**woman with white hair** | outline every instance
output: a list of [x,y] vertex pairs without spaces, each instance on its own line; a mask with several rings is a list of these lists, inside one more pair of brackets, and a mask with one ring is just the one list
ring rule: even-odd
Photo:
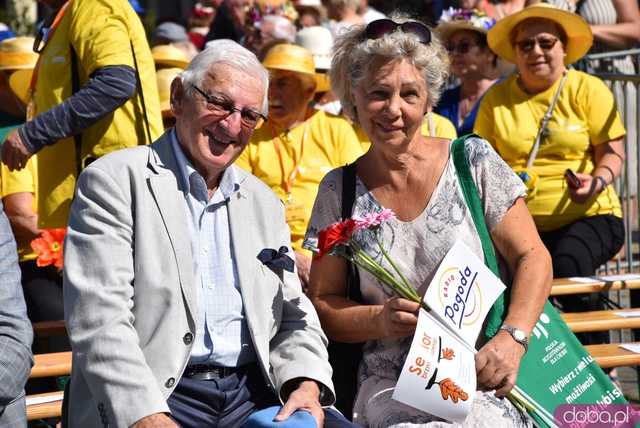
[[[448,63],[446,51],[425,25],[414,21],[384,19],[353,28],[337,40],[330,75],[332,84],[348,115],[363,128],[372,143],[370,150],[355,162],[353,215],[362,215],[388,208],[395,212],[396,218],[384,223],[379,236],[384,247],[418,293],[423,296],[443,257],[457,240],[463,241],[479,258],[483,258],[482,245],[460,187],[450,151],[451,140],[424,136],[420,131],[424,116],[437,101],[447,78]],[[521,182],[484,139],[473,137],[463,143],[474,182],[481,196],[485,220],[494,244],[513,280],[510,304],[502,327],[494,337],[480,340],[476,363],[478,385],[485,391],[477,393],[464,427],[526,427],[531,423],[504,397],[514,386],[528,337],[540,314],[551,287],[551,262],[524,203],[525,189]],[[327,254],[313,259],[308,293],[317,310],[324,330],[331,340],[350,343],[365,342],[359,368],[358,391],[353,413],[354,421],[368,427],[451,426],[439,418],[390,399],[415,332],[419,304],[394,296],[372,275],[358,268],[362,304],[347,297],[347,262],[343,258]],[[305,248],[318,252],[318,231],[341,220],[344,167],[329,172],[320,185],[304,243]],[[381,263],[382,257],[374,240],[361,233],[355,237],[361,247]]]

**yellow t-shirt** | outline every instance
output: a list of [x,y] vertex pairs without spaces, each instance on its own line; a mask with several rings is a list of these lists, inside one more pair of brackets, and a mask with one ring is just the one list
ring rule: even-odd
[[[28,161],[24,169],[18,170],[10,171],[3,162],[0,167],[0,199],[12,194],[27,192],[33,194],[33,210],[37,213],[37,206],[38,184],[36,172],[37,170],[37,155],[33,155]],[[37,257],[31,248],[29,244],[18,246],[18,255],[21,262],[35,259]]]
[[[320,182],[326,173],[333,169],[354,161],[363,153],[352,127],[347,121],[340,117],[329,114],[317,109],[306,122],[295,127],[288,132],[277,135],[284,172],[284,177],[274,139],[272,127],[267,123],[254,132],[250,142],[236,162],[238,166],[252,173],[268,185],[285,203],[287,210],[287,221],[291,231],[292,246],[296,250],[300,250]],[[298,161],[298,172],[291,182],[291,199],[287,201],[285,185],[294,167]],[[305,133],[307,127],[306,136],[301,154],[301,147]]]
[[[33,101],[34,114],[44,112],[59,104],[72,95],[72,83],[70,46],[74,47],[77,57],[80,87],[86,84],[91,74],[97,69],[112,65],[126,65],[135,69],[131,46],[132,42],[140,77],[152,141],[158,138],[163,131],[156,81],[155,68],[142,23],[126,0],[72,0],[41,55]],[[67,138],[42,149],[39,153],[38,171],[40,187],[39,210],[39,222],[42,228],[65,227],[75,184],[76,166],[74,142],[73,138]],[[121,148],[150,143],[146,133],[140,94],[136,92],[134,96],[122,106],[82,132],[82,158],[97,157]]]
[[[535,188],[527,197],[527,205],[540,232],[554,230],[587,216],[611,214],[622,217],[619,199],[613,187],[609,185],[602,193],[583,204],[578,204],[571,201],[564,175],[566,169],[588,174],[594,170],[593,147],[624,136],[625,130],[616,107],[612,93],[600,79],[582,72],[570,70],[548,125],[546,135],[542,140],[533,167],[533,173],[538,176]],[[515,169],[525,168],[542,119],[558,87],[560,79],[548,90],[532,96],[527,94],[518,86],[515,75],[489,89],[483,98],[476,119],[474,132],[487,139],[510,166]]]
[[[422,135],[427,137],[431,136],[450,139],[457,139],[457,133],[455,127],[450,120],[436,113],[432,112],[426,115],[421,128]],[[369,148],[371,144],[368,137],[360,126],[354,125],[358,138],[363,149],[366,152]],[[433,136],[430,130],[433,126]]]

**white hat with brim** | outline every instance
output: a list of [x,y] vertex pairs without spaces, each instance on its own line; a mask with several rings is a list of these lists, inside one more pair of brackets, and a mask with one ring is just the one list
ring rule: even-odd
[[487,41],[491,50],[504,60],[515,63],[516,55],[512,40],[512,33],[519,24],[525,20],[534,18],[550,20],[563,29],[567,37],[564,62],[567,65],[573,63],[585,55],[591,47],[593,42],[593,34],[587,22],[577,14],[562,10],[548,4],[540,3],[526,7],[522,10],[499,21],[487,34]]
[[459,20],[461,21],[454,21],[444,22],[440,24],[436,27],[435,31],[438,35],[442,41],[446,43],[449,39],[455,32],[464,30],[467,31],[471,31],[486,35],[488,31],[488,29],[478,27],[467,21]]

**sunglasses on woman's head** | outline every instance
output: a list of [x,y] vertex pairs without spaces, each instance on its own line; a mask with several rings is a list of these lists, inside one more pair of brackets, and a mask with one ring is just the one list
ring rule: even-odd
[[410,21],[402,23],[397,23],[390,19],[379,19],[368,24],[365,29],[365,35],[366,39],[377,39],[394,32],[399,28],[403,33],[410,34],[417,36],[420,42],[425,45],[431,43],[431,32],[428,27],[421,23],[414,21]]
[[537,44],[542,51],[548,51],[552,49],[558,41],[560,39],[553,37],[534,37],[532,38],[514,42],[515,44],[522,52],[527,53],[531,52]]

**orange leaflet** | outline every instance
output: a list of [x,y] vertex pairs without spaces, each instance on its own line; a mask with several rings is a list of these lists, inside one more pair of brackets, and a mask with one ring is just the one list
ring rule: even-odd
[[439,382],[440,389],[443,400],[447,400],[449,397],[454,403],[458,403],[458,399],[465,401],[468,399],[468,394],[453,382],[450,378],[446,378]]
[[444,348],[442,352],[442,358],[449,360],[453,360],[454,356],[455,356],[454,351],[452,348]]

